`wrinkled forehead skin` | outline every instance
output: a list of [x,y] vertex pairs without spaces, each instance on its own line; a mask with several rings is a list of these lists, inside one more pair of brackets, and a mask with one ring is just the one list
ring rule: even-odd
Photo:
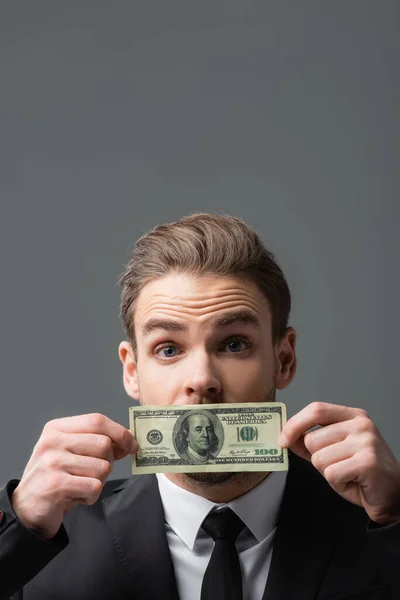
[[138,298],[134,318],[135,328],[137,339],[142,333],[147,321],[153,318],[175,319],[189,324],[197,324],[206,326],[221,315],[230,311],[244,310],[254,315],[262,323],[263,328],[267,326],[271,331],[271,313],[267,299],[254,282],[248,279],[232,276],[210,275],[191,276],[186,274],[170,274],[162,278],[148,282],[143,288]]

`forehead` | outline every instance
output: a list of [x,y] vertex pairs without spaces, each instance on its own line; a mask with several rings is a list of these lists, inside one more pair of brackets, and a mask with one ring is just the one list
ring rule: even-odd
[[230,311],[243,310],[251,313],[261,321],[271,318],[268,300],[253,281],[234,276],[208,275],[193,276],[179,273],[181,274],[169,274],[161,278],[148,282],[141,291],[136,304],[135,317],[135,329],[139,332],[150,319],[157,318],[170,318],[187,322],[207,323]]

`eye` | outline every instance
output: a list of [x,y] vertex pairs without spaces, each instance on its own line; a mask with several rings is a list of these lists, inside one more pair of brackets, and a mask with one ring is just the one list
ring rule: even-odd
[[237,354],[243,352],[248,349],[250,348],[250,341],[245,338],[233,338],[228,341],[224,347],[229,353]]
[[166,346],[156,348],[155,354],[160,358],[163,360],[173,358],[177,355],[178,351],[176,347],[173,345],[164,345]]

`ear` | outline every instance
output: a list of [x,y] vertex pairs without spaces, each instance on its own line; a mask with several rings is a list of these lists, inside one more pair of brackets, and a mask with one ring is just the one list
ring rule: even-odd
[[291,326],[286,329],[285,335],[280,339],[275,348],[277,369],[276,370],[276,388],[283,391],[292,381],[295,375],[297,367],[297,360],[295,350],[297,336],[296,332]]
[[137,370],[137,361],[130,342],[124,341],[120,343],[118,351],[120,359],[123,365],[123,381],[126,393],[133,399],[138,400],[140,399],[139,384]]

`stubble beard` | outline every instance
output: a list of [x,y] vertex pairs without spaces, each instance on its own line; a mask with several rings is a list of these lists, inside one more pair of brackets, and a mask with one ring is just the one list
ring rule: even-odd
[[[204,488],[212,486],[221,485],[228,483],[244,483],[247,481],[252,479],[255,475],[260,475],[256,472],[246,472],[213,472],[209,473],[205,472],[183,473],[180,474],[183,480],[186,479],[187,483]],[[266,396],[263,402],[275,402],[276,396],[276,392],[275,381],[274,384],[266,395]]]
[[[242,485],[260,476],[260,472],[244,472],[214,472],[208,473],[204,472],[184,473],[178,473],[176,474],[182,482],[187,484],[183,486],[190,489],[201,488],[207,488],[227,484],[233,484],[237,483]],[[274,378],[274,382],[262,402],[275,402],[276,396],[275,376]],[[142,398],[142,404],[145,405],[143,401],[143,395]]]

